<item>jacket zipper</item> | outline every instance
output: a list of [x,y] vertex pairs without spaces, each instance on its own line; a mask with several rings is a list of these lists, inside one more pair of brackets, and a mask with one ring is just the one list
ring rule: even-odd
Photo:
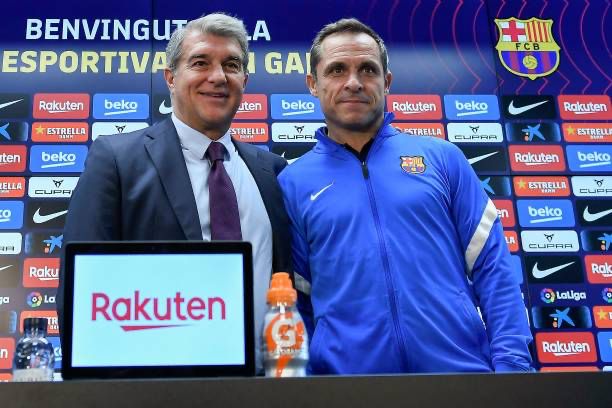
[[405,343],[399,322],[397,302],[394,289],[387,252],[381,225],[378,214],[376,202],[369,176],[369,171],[366,162],[367,158],[361,164],[362,172],[367,188],[374,220],[377,232],[379,244],[379,249],[381,253],[385,274],[385,278],[390,301],[390,306],[393,324],[404,369],[403,371],[408,371],[409,363],[407,354],[405,348]]

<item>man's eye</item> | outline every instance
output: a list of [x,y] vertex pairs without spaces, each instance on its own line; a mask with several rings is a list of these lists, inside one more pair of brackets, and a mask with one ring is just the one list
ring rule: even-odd
[[202,67],[207,65],[206,61],[201,60],[197,60],[193,62],[192,66],[197,67]]
[[343,68],[341,67],[336,67],[332,68],[331,72],[334,74],[339,74],[343,72]]
[[365,73],[370,74],[374,74],[378,71],[372,67],[364,67],[363,70]]
[[228,69],[234,72],[240,70],[240,64],[236,62],[231,62],[226,64],[227,69]]

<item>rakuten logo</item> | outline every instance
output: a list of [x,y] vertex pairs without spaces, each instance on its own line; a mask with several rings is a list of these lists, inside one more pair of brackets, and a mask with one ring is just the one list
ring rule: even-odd
[[597,360],[596,351],[593,334],[589,332],[575,332],[571,333],[536,333],[536,341],[539,361],[545,363],[568,362],[593,362]]
[[13,361],[13,353],[15,349],[15,340],[12,338],[0,338],[0,369],[11,369]]
[[[141,297],[140,291],[135,290],[131,297],[123,297],[112,299],[105,293],[92,293],[91,304],[91,317],[92,321],[102,320],[123,322],[119,326],[125,331],[130,331],[183,326],[198,321],[205,320],[226,319],[226,305],[224,299],[220,297],[210,297],[206,299],[199,297],[186,298],[182,297],[181,292],[176,292],[173,297],[160,298],[156,297]],[[160,323],[165,321],[171,321],[174,323]],[[209,313],[204,313],[207,308]],[[214,304],[218,305],[216,309]]]
[[494,204],[503,227],[508,228],[514,227],[516,223],[516,220],[512,202],[511,200],[505,200],[495,199],[497,200],[492,200]]
[[608,284],[612,283],[612,256],[608,255],[585,255],[584,260],[587,273],[587,277],[590,283],[599,284]]
[[234,119],[267,119],[268,113],[267,96],[264,94],[243,94],[242,100],[237,112]]
[[24,172],[26,165],[26,146],[20,145],[7,145],[5,146],[0,146],[0,172],[4,173],[11,172]]
[[63,94],[44,94],[40,93],[34,95],[34,106],[33,117],[37,119],[85,119],[89,117],[89,112],[90,98],[88,94],[78,94],[80,93],[71,94],[67,93]]
[[511,161],[511,167],[513,171],[547,172],[548,171],[561,171],[565,170],[565,165],[563,151],[561,146],[524,146],[510,145],[509,150]]
[[27,258],[24,260],[23,273],[23,287],[36,287],[40,288],[47,287],[54,288],[58,287],[60,262],[58,258]]
[[558,98],[561,118],[566,120],[571,119],[589,120],[593,119],[600,120],[607,120],[612,119],[612,113],[610,107],[610,100],[608,95],[559,95]]
[[418,120],[441,119],[442,117],[441,101],[439,95],[388,95],[386,99],[387,108],[395,113],[396,119],[403,120]]

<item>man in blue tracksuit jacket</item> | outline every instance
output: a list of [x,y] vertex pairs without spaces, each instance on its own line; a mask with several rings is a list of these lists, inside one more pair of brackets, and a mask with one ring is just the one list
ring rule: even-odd
[[310,371],[316,374],[355,373],[530,371],[531,359],[528,347],[531,337],[519,286],[512,276],[509,254],[496,210],[461,151],[451,143],[439,139],[406,135],[391,126],[393,115],[384,113],[384,98],[391,81],[384,44],[377,34],[357,20],[351,19],[329,24],[316,37],[311,50],[311,73],[307,78],[311,93],[319,98],[328,125],[317,132],[318,141],[313,149],[284,170],[279,178],[292,224],[294,263],[300,310],[305,319],[310,337]]

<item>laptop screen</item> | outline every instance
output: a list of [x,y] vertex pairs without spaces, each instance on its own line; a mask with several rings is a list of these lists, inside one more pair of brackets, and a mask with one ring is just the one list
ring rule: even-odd
[[[100,243],[96,244],[71,244],[66,265],[70,267],[71,293],[66,293],[67,319],[65,330],[69,329],[69,377],[74,373],[89,373],[97,377],[112,377],[113,371],[123,373],[122,377],[152,376],[154,372],[161,376],[186,375],[229,375],[233,373],[252,374],[245,368],[253,366],[252,303],[252,272],[246,273],[244,264],[250,264],[250,245],[246,243],[147,243],[124,243],[118,244]],[[243,244],[248,246],[248,255]]]

